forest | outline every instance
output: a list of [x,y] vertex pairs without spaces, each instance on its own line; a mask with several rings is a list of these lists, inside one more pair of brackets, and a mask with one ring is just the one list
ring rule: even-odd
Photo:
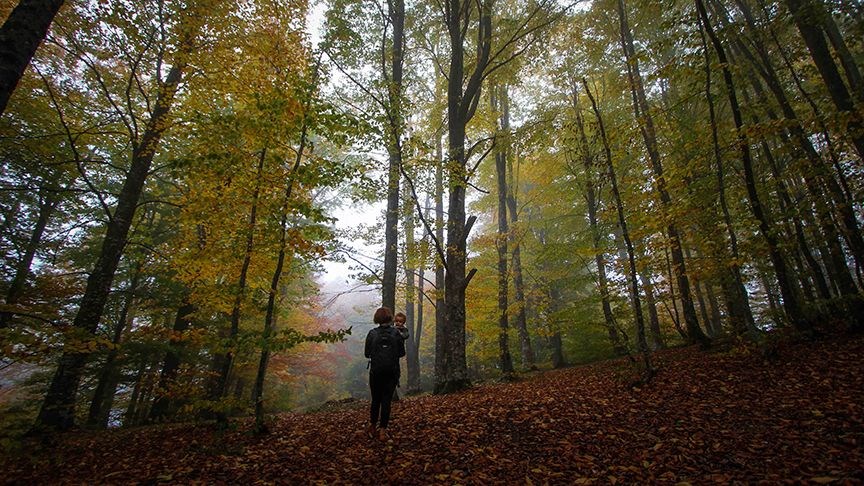
[[[0,416],[0,446],[12,459],[0,460],[10,482],[149,482],[576,483],[809,480],[821,483],[864,480],[864,365],[864,77],[864,3],[858,0],[202,0],[0,0]],[[384,445],[360,438],[369,391],[363,343],[380,306],[404,312],[409,333],[393,420],[402,428]],[[368,476],[376,446],[406,460],[383,476]],[[129,441],[137,444],[138,465],[111,455]],[[344,463],[307,471],[330,447]],[[76,475],[58,476],[42,467],[76,463]]]

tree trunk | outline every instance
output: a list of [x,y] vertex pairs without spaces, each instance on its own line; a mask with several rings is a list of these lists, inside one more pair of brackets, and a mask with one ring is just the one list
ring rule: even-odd
[[0,114],[4,113],[11,96],[36,51],[46,36],[49,28],[54,18],[63,4],[64,0],[20,0],[0,29]]
[[[835,170],[835,173],[839,180],[844,198],[848,202],[854,213],[854,203],[856,199],[852,195],[846,173],[837,154],[837,150],[827,127],[821,110],[813,99],[812,95],[805,89],[801,81],[800,77],[797,73],[782,44],[775,33],[772,28],[770,33],[776,47],[776,52],[780,55],[796,86],[799,92],[804,98],[810,107],[820,131]],[[859,282],[861,281],[861,276],[860,271],[862,264],[857,262]],[[856,176],[855,172],[851,172],[849,175]]]
[[406,324],[409,334],[409,338],[406,342],[406,366],[411,368],[418,352],[414,345],[415,321],[416,323],[415,305],[416,289],[415,280],[416,276],[415,261],[417,257],[417,246],[415,242],[415,221],[413,215],[414,206],[420,202],[413,200],[410,192],[406,188],[404,196],[403,220],[405,241],[404,270],[406,280],[405,289],[405,304]]
[[139,403],[139,396],[141,395],[144,378],[147,368],[147,364],[145,360],[141,364],[135,376],[134,384],[125,415],[124,413],[123,425],[127,427],[135,424],[135,418],[137,411],[137,407]]
[[505,117],[503,106],[499,106],[497,95],[497,90],[506,91],[506,87],[491,86],[490,90],[491,110],[499,116],[499,121],[496,125],[495,158],[498,204],[497,210],[498,230],[496,241],[496,245],[498,256],[498,312],[499,334],[499,367],[505,378],[510,378],[514,372],[512,360],[509,349],[508,283],[508,273],[507,262],[508,254],[507,241],[509,237],[509,231],[507,215],[507,188],[506,157],[504,151],[501,147],[503,140],[499,142],[499,138],[506,137],[503,121]]
[[155,398],[148,417],[148,421],[156,421],[174,414],[176,407],[176,401],[171,395],[171,390],[173,386],[181,363],[181,354],[183,346],[183,333],[188,330],[192,322],[191,315],[197,308],[186,299],[178,308],[172,329],[172,338],[169,344],[169,348],[165,355],[155,394]]
[[465,353],[465,291],[476,269],[466,276],[467,237],[476,218],[472,217],[466,224],[465,203],[465,193],[467,184],[466,157],[465,149],[466,125],[473,115],[480,97],[483,74],[489,61],[492,25],[491,18],[491,5],[485,2],[480,6],[478,54],[473,72],[463,92],[464,58],[464,25],[470,21],[462,18],[466,11],[461,0],[447,0],[446,17],[451,49],[447,99],[448,103],[448,148],[449,198],[447,230],[445,289],[445,311],[442,349],[441,360],[441,374],[435,376],[435,393],[445,393],[460,390],[470,386]]
[[[229,379],[233,367],[236,350],[234,347],[239,336],[239,329],[241,310],[247,284],[248,273],[254,248],[254,236],[257,223],[257,214],[260,195],[264,164],[267,151],[265,147],[260,153],[256,171],[255,186],[252,197],[249,219],[247,225],[247,231],[242,264],[237,283],[237,289],[230,318],[229,341],[229,349],[221,361],[221,367],[216,385],[210,398],[216,402],[227,396]],[[227,419],[224,413],[218,412],[214,414],[218,423],[225,423]]]
[[[51,192],[46,196],[40,195],[39,213],[34,227],[23,254],[17,264],[13,278],[7,291],[5,302],[6,306],[13,306],[19,303],[20,298],[22,297],[26,282],[30,274],[32,264],[50,218],[59,201],[56,193]],[[0,329],[8,327],[14,314],[10,312],[0,312]]]
[[[191,50],[191,38],[181,41],[180,52],[159,91],[154,107],[142,138],[133,148],[131,164],[125,180],[117,199],[117,206],[107,225],[106,232],[94,270],[91,272],[73,324],[77,328],[91,335],[95,333],[102,317],[115,272],[124,249],[133,218],[153,159],[164,131],[168,126],[169,113],[186,65],[185,55]],[[34,431],[50,429],[67,430],[73,427],[75,402],[82,372],[89,354],[70,350],[62,355],[34,426]]]
[[699,29],[705,61],[705,90],[709,113],[714,159],[717,167],[716,171],[718,192],[718,198],[729,243],[729,252],[726,251],[725,240],[718,245],[721,249],[722,260],[725,264],[726,270],[720,275],[720,283],[729,323],[735,334],[740,336],[745,335],[753,336],[756,330],[748,295],[742,279],[740,267],[740,257],[737,240],[728,205],[726,195],[724,162],[720,147],[714,100],[712,92],[711,60],[703,30]]
[[[792,213],[789,217],[794,229],[795,237],[799,252],[804,256],[821,297],[828,299],[830,295],[824,275],[820,266],[813,256],[810,247],[803,230],[802,221],[810,219],[809,210],[793,203],[781,174],[782,173],[767,141],[763,138],[760,145],[772,174],[782,211],[787,214],[787,210]],[[811,162],[815,154],[816,163],[820,163],[811,144],[803,135],[802,131],[798,130],[799,135],[798,140],[805,153],[811,154]],[[751,83],[760,102],[767,105],[768,101],[760,83],[755,78],[751,78]],[[773,120],[780,120],[773,110],[769,107],[766,111],[769,118]],[[823,243],[819,251],[823,257],[829,256],[829,252]],[[782,139],[787,145],[792,146],[789,137],[783,132]],[[745,102],[749,102],[748,92],[744,89],[743,93]],[[778,98],[784,104],[786,97],[780,92]],[[826,259],[826,267],[830,269],[832,260]],[[754,123],[758,121],[754,114]],[[815,223],[808,226],[815,227]],[[797,124],[797,119],[792,122]],[[828,273],[836,273],[835,270]]]
[[[425,257],[423,263],[419,266],[418,275],[417,293],[416,297],[417,301],[416,326],[414,329],[409,329],[409,344],[412,351],[406,358],[407,376],[407,387],[408,393],[419,393],[421,389],[420,380],[420,345],[424,322],[424,299],[425,295],[424,290],[425,284],[424,280],[425,276]],[[426,208],[427,206],[426,217],[428,219],[429,214],[428,210],[429,202],[427,194]]]
[[[435,264],[435,347],[434,376],[444,376],[443,361],[445,340],[445,299],[444,288],[445,272],[444,261],[436,255]],[[437,242],[444,242],[444,222],[443,197],[444,189],[443,172],[444,162],[442,133],[436,132],[436,139],[435,195],[435,212],[436,218],[435,229]]]
[[395,310],[396,302],[396,283],[398,260],[398,238],[400,169],[402,162],[402,148],[401,144],[402,128],[402,97],[405,8],[404,0],[388,0],[389,20],[393,28],[390,73],[382,73],[388,88],[387,123],[388,128],[387,145],[389,163],[388,176],[387,209],[385,221],[385,236],[384,269],[382,279],[382,306]]
[[[501,152],[501,157],[506,161],[507,179],[507,196],[506,201],[511,225],[509,229],[509,243],[512,248],[512,269],[514,290],[515,324],[520,340],[520,351],[522,369],[536,369],[534,353],[527,327],[526,303],[522,268],[520,236],[517,234],[519,218],[516,195],[518,190],[517,181],[512,158],[509,153],[509,144]],[[505,140],[509,141],[510,132],[509,109],[509,97],[506,85],[501,92],[501,130],[504,134]]]
[[118,363],[119,351],[117,347],[120,343],[124,329],[131,327],[134,318],[133,307],[141,271],[142,265],[139,261],[135,266],[132,277],[126,292],[127,296],[120,314],[113,330],[112,342],[115,346],[109,351],[99,377],[91,402],[88,414],[87,426],[94,428],[107,428],[110,411],[119,378],[119,371]]
[[831,14],[825,10],[821,1],[812,4],[817,10],[817,18],[830,42],[843,68],[852,95],[856,102],[860,103],[864,103],[864,81],[853,55],[850,51],[841,32],[838,27]]
[[[713,330],[710,322],[709,321],[708,311],[702,291],[701,286],[701,279],[693,275],[691,279],[693,286],[694,294],[696,295],[696,299],[699,306],[699,311],[705,331],[713,338],[714,336]],[[689,247],[685,249],[685,255],[686,259],[692,262],[693,258]]]
[[[656,189],[659,195],[662,207],[667,213],[673,204],[666,188],[666,181],[659,153],[653,119],[650,113],[636,56],[631,33],[627,18],[624,0],[618,0],[617,4],[621,31],[621,43],[625,55],[635,114],[640,126],[640,130],[648,152],[655,178]],[[704,334],[699,326],[694,305],[690,293],[689,281],[686,270],[680,237],[676,224],[670,218],[667,222],[667,235],[669,239],[674,271],[680,294],[689,342],[698,343],[704,347],[710,345],[710,339]]]
[[782,312],[778,305],[776,295],[771,286],[771,283],[764,269],[760,269],[757,273],[759,274],[760,282],[765,292],[768,305],[772,321],[777,325],[781,321],[777,318],[780,317]]
[[713,30],[710,23],[702,0],[696,0],[696,5],[705,31],[711,40],[723,69],[724,80],[737,131],[737,141],[741,154],[748,197],[752,212],[759,224],[760,231],[765,238],[783,299],[784,309],[790,322],[798,329],[806,332],[809,328],[803,317],[797,295],[789,280],[786,264],[779,250],[777,238],[772,230],[767,216],[764,211],[756,189],[755,175],[753,169],[749,144],[743,131],[743,122],[731,74],[723,47]]
[[832,100],[838,111],[847,113],[849,117],[845,132],[849,135],[860,157],[864,160],[864,127],[861,120],[861,115],[855,108],[853,99],[843,81],[836,64],[829,50],[822,30],[818,24],[819,14],[811,0],[786,0],[785,2],[820,74]]
[[152,366],[148,365],[148,369],[143,378],[142,386],[135,409],[135,415],[133,420],[133,424],[143,424],[148,416],[150,409],[151,399],[153,395],[155,384],[155,378],[152,372]]
[[[655,351],[666,347],[661,331],[654,292],[654,287],[652,281],[652,273],[650,269],[647,265],[643,265],[640,275],[642,282],[642,288],[644,289],[649,318],[648,338],[650,350]],[[647,262],[647,255],[645,255],[642,260]]]
[[628,277],[630,285],[631,302],[633,308],[637,334],[637,347],[642,357],[644,366],[643,375],[643,381],[647,382],[652,378],[655,372],[651,363],[650,352],[647,345],[644,321],[639,294],[639,289],[634,250],[630,237],[615,172],[608,140],[604,124],[595,100],[589,88],[587,80],[583,77],[583,85],[590,100],[597,122],[604,148],[607,171],[616,208],[619,227],[626,246],[628,263]]
[[[856,218],[852,210],[852,203],[847,199],[817,152],[800,122],[765,49],[758,45],[756,49],[760,62],[753,58],[746,46],[739,42],[738,48],[750,61],[764,80],[780,106],[791,136],[801,148],[809,163],[809,170],[801,171],[808,191],[817,211],[820,227],[829,246],[829,256],[837,278],[841,280],[841,290],[845,296],[858,294],[853,282],[850,288],[851,275],[846,267],[845,258],[837,240],[837,234],[820,183],[827,185],[840,213],[838,218],[855,260],[860,263],[864,261],[864,244]],[[750,79],[760,98],[764,97],[761,86],[756,79]],[[799,238],[799,245],[802,245],[802,253],[809,253],[806,241]],[[779,118],[770,107],[767,111],[770,118],[775,119]],[[798,207],[792,204],[787,199],[786,204],[791,207]],[[819,273],[811,264],[811,272]],[[795,219],[794,224],[800,227],[800,223]],[[784,135],[784,141],[788,141],[788,135]]]
[[669,289],[670,301],[672,305],[671,310],[664,300],[664,304],[671,319],[676,330],[685,342],[689,340],[686,331],[681,327],[680,316],[677,306],[677,298],[674,285],[674,278],[671,260],[669,254],[668,248],[664,248],[664,255],[666,266],[666,272]]
[[[295,160],[287,181],[281,213],[279,251],[276,264],[268,291],[268,296],[263,333],[264,343],[260,358],[253,390],[253,400],[255,411],[255,427],[257,432],[262,433],[267,431],[264,421],[264,401],[263,397],[264,385],[270,354],[270,340],[275,329],[275,318],[279,285],[288,251],[287,235],[288,225],[289,207],[296,176],[302,162],[307,141],[308,122],[304,117],[301,131],[299,145],[295,155]],[[308,110],[307,103],[303,110]]]
[[712,333],[717,336],[723,333],[722,320],[717,298],[712,285],[708,282],[704,282],[705,289],[705,293],[709,307],[710,318],[708,322],[711,322]]
[[595,171],[594,162],[589,152],[589,145],[578,99],[578,93],[574,85],[571,95],[582,153],[583,163],[585,174],[585,192],[590,230],[592,235],[592,243],[594,247],[595,264],[597,268],[597,284],[601,299],[601,307],[603,312],[605,325],[610,342],[616,355],[623,356],[627,354],[627,350],[619,337],[615,320],[612,312],[609,294],[605,254],[602,250],[602,238],[598,225],[597,211],[598,203],[595,193],[596,184],[594,178]]

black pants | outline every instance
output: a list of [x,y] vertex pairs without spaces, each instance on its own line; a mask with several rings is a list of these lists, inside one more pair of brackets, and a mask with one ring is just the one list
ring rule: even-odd
[[395,371],[391,373],[382,372],[376,373],[370,373],[369,380],[371,393],[372,397],[370,413],[370,420],[372,424],[378,424],[380,415],[380,427],[384,429],[388,425],[390,416],[392,400],[397,381]]

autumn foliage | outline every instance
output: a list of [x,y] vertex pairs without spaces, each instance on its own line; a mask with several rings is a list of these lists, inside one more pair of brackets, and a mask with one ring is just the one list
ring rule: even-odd
[[704,353],[692,347],[657,353],[658,376],[649,387],[629,388],[632,371],[626,361],[619,360],[537,374],[517,383],[480,386],[460,394],[411,398],[395,404],[390,442],[371,441],[362,432],[367,412],[364,402],[306,414],[284,414],[272,417],[272,433],[262,437],[248,433],[251,423],[243,418],[230,431],[219,432],[207,424],[160,426],[58,436],[51,445],[32,445],[4,461],[2,478],[9,483],[224,483],[425,484],[436,483],[613,484],[812,481],[818,483],[864,481],[864,368],[861,361],[864,338],[827,340],[813,344],[778,343],[761,348],[733,346],[729,350]]

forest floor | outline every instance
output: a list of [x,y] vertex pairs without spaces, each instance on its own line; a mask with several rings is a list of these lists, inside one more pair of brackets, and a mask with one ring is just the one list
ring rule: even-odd
[[742,347],[704,353],[695,348],[672,349],[655,354],[658,375],[647,387],[629,388],[635,373],[626,361],[618,360],[540,373],[515,383],[484,385],[454,395],[413,397],[394,404],[391,441],[381,443],[364,435],[368,410],[361,405],[314,413],[289,413],[273,416],[270,435],[252,436],[250,420],[240,420],[228,431],[216,431],[212,425],[167,425],[61,435],[51,447],[43,445],[0,461],[0,482],[15,484],[175,483],[180,484],[436,484],[509,484],[756,483],[863,483],[864,473],[864,336],[845,336],[804,343],[785,342],[772,346],[768,352]]

